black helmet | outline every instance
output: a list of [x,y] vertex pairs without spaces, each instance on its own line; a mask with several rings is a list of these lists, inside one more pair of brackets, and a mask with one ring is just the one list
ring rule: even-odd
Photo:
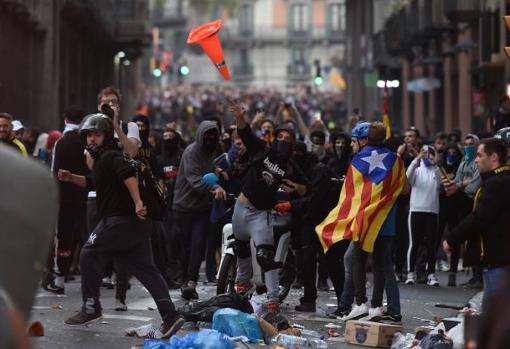
[[510,127],[506,127],[497,131],[494,137],[500,139],[508,146],[510,146]]
[[80,126],[79,131],[82,136],[85,136],[88,132],[93,131],[102,131],[105,135],[105,139],[113,139],[114,135],[113,124],[110,118],[105,115],[101,113],[97,113],[95,114],[91,114],[85,117],[83,121]]

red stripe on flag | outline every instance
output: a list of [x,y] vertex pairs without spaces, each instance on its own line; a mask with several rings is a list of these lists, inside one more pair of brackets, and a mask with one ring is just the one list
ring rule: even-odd
[[346,193],[344,201],[345,202],[339,203],[341,205],[337,216],[335,220],[324,227],[322,233],[322,238],[327,247],[331,246],[333,242],[332,239],[338,221],[347,218],[351,208],[354,191],[353,175],[351,166],[349,167],[347,175],[345,179],[344,185],[344,189]]
[[[393,168],[383,181],[382,185],[381,196],[380,195],[381,200],[378,204],[376,208],[371,214],[368,219],[367,222],[369,229],[372,224],[382,208],[386,205],[389,199],[391,199],[390,193],[391,185],[393,177]],[[367,234],[360,237],[360,241],[361,247],[367,235]]]
[[[376,218],[382,208],[390,202],[394,195],[396,191],[400,186],[402,180],[402,176],[401,171],[402,171],[403,163],[400,158],[397,158],[396,163],[392,169],[389,174],[385,179],[383,183],[383,187],[381,193],[381,200],[377,206],[375,210],[371,216],[368,221],[370,227]],[[395,167],[397,165],[396,179],[395,183],[392,185],[393,178]],[[361,246],[363,245],[366,236],[364,236],[362,240],[360,238]]]
[[373,182],[367,177],[363,177],[363,187],[361,195],[361,200],[358,213],[356,216],[356,220],[358,228],[358,239],[361,241],[364,230],[363,224],[363,220],[365,212],[366,207],[370,204],[372,197],[372,188]]

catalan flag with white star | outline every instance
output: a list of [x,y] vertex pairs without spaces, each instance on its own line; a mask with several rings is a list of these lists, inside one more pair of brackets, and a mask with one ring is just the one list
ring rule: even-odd
[[353,158],[346,176],[337,206],[332,210],[324,221],[315,228],[325,252],[335,243],[342,240],[348,240],[359,241],[361,248],[367,252],[373,252],[374,243],[385,220],[404,186],[406,180],[405,169],[402,159],[387,148],[381,147],[366,146],[357,154]]

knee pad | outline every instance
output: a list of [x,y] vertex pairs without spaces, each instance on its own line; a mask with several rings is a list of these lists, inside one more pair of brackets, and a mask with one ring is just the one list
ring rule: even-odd
[[274,257],[275,257],[274,246],[270,245],[259,245],[256,249],[256,257],[257,261],[261,267],[264,272],[270,271],[276,269],[282,268],[283,263],[279,262],[275,262]]
[[244,241],[236,239],[235,240],[233,244],[234,254],[240,258],[247,258],[251,256],[250,241],[248,241],[250,240]]

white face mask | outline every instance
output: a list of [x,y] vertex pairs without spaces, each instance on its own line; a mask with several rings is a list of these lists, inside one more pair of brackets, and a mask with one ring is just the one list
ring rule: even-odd
[[312,144],[311,151],[320,159],[324,158],[325,154],[326,156],[326,151],[324,146],[315,144]]

